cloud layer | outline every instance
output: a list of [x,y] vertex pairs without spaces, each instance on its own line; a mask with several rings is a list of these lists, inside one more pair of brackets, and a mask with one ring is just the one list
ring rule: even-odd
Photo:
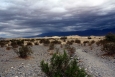
[[115,27],[115,5],[115,1],[113,0],[97,0],[99,1],[91,0],[0,0],[0,37],[19,37],[28,36],[37,35],[41,34],[45,32],[64,31],[77,31],[91,29],[100,29],[111,28]]

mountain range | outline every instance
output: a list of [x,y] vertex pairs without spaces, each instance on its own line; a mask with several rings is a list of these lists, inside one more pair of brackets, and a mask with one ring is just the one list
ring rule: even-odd
[[92,36],[90,35],[97,36],[103,36],[110,32],[115,33],[115,28],[113,28],[109,29],[97,30],[92,29],[92,30],[78,31],[62,32],[52,32],[44,33],[39,35],[33,36],[29,36],[25,38],[29,38],[38,37],[42,37],[49,36],[47,37],[56,36],[66,36],[73,35],[86,36]]

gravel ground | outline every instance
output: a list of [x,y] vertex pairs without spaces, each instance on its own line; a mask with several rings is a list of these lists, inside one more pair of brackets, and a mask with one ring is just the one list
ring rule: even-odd
[[99,54],[100,51],[100,53],[103,51],[97,50],[100,48],[93,46],[96,47],[92,50],[89,49],[88,46],[84,47],[79,47],[79,45],[76,49],[76,54],[79,58],[80,62],[80,65],[85,68],[86,71],[90,73],[93,77],[115,77],[115,59],[110,57],[106,58],[108,57],[104,57],[100,56],[103,54]]
[[40,64],[41,60],[49,61],[49,60],[51,56],[47,54],[47,49],[49,48],[42,46],[34,46],[33,45],[32,50],[35,52],[33,53],[31,58],[26,60],[25,59],[21,59],[17,57],[16,53],[13,52],[13,50],[5,50],[5,48],[0,48],[0,77],[46,77],[42,71],[41,72]]
[[[41,60],[44,60],[48,62],[50,60],[51,56],[52,55],[49,55],[47,51],[48,49],[48,47],[45,47],[41,45],[37,46],[33,46],[32,49],[34,52],[31,56],[31,58],[26,60],[25,59],[21,59],[17,57],[16,53],[13,52],[13,50],[6,50],[4,46],[4,48],[0,48],[0,77],[48,77],[41,71],[40,64]],[[73,45],[76,49],[76,51],[75,55],[77,55],[80,62],[79,61],[80,66],[85,68],[86,71],[94,77],[115,77],[115,59],[110,57],[110,58],[100,56],[103,55],[99,53],[101,53],[100,48],[95,45],[91,46],[93,47],[92,51],[89,46],[83,46],[75,44]],[[61,46],[57,46],[58,49]],[[60,49],[61,52],[64,50]]]

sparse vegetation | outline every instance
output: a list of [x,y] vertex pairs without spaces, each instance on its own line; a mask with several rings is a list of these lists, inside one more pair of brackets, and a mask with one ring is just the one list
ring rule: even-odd
[[16,41],[12,41],[11,44],[12,47],[14,48],[18,48],[18,45]]
[[54,50],[54,44],[52,42],[49,46],[49,50]]
[[75,42],[76,43],[80,44],[82,42],[78,39],[76,39]]
[[20,50],[14,49],[14,52],[21,58],[27,58],[28,57],[33,53],[30,47],[31,46],[22,46],[18,49]]
[[32,46],[34,45],[30,42],[27,42],[27,46]]
[[92,39],[89,35],[88,39]]
[[83,43],[85,47],[87,43],[88,45],[89,41],[84,41]]
[[43,72],[49,77],[86,77],[87,76],[88,77],[87,73],[82,69],[79,68],[78,63],[76,59],[70,59],[70,58],[66,53],[64,50],[64,54],[60,55],[62,54],[57,54],[59,55],[55,54],[53,55],[51,59],[50,64],[45,62],[44,60],[42,61],[41,62],[41,67]]

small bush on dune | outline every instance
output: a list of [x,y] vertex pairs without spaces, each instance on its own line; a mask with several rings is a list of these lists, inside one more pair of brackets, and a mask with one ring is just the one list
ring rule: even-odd
[[80,40],[76,39],[75,42],[76,43],[80,44],[82,42]]
[[30,41],[29,43],[28,41],[27,46],[33,46],[33,45]]
[[65,44],[71,45],[75,42],[71,41],[67,41],[67,43]]
[[62,54],[57,54],[59,55],[55,54],[53,55],[50,62],[52,64],[49,64],[43,61],[41,61],[41,67],[43,72],[45,72],[45,74],[49,77],[86,77],[87,76],[88,77],[87,73],[82,69],[79,69],[78,63],[76,59],[70,59],[70,58],[66,53],[64,50],[64,54],[60,55]]
[[92,39],[89,35],[88,39]]
[[37,42],[33,43],[36,45],[39,45],[39,43]]
[[53,41],[51,41],[51,43],[56,44],[61,44],[61,42],[57,40]]
[[96,42],[93,40],[89,42],[89,46],[90,46]]
[[83,43],[85,47],[87,43],[88,45],[89,41],[84,41]]

